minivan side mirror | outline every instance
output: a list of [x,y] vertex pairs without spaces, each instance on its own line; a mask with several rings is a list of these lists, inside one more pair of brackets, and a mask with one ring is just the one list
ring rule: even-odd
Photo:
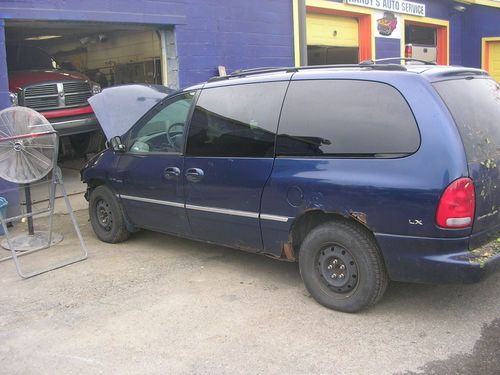
[[110,147],[116,152],[125,152],[126,148],[124,144],[123,144],[120,136],[116,136],[112,138],[111,138],[109,142]]

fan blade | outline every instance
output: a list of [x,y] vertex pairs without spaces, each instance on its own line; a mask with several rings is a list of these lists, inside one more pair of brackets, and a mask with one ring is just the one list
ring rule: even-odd
[[0,162],[3,161],[12,156],[12,154],[16,152],[13,148],[12,149],[6,152],[1,152],[0,155]]
[[29,151],[27,149],[23,149],[22,152],[27,154],[33,157],[32,161],[39,165],[43,168],[45,168],[49,167],[49,171],[51,169],[52,165],[52,164],[51,160],[44,155],[42,153],[35,149],[33,149]]
[[29,157],[27,157],[25,153],[21,153],[20,156],[23,163],[23,166],[24,176],[27,182],[30,182],[38,179],[37,177],[39,174],[38,166],[33,163],[33,159]]

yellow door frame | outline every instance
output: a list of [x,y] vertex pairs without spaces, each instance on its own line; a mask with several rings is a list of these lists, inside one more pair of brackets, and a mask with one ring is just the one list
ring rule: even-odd
[[[325,0],[306,0],[306,6],[309,7],[322,8],[328,10],[333,10],[354,13],[370,15],[372,17],[371,21],[373,22],[373,16],[375,12],[375,9],[360,7],[343,3],[339,3]],[[300,50],[299,27],[299,17],[298,0],[293,0],[292,6],[293,14],[294,45],[294,60],[295,66],[300,66]],[[376,59],[375,40],[374,32],[371,36],[371,49],[372,59]]]
[[426,24],[430,26],[435,26],[442,27],[446,28],[446,64],[449,64],[450,38],[450,28],[449,21],[445,20],[427,17],[420,17],[402,14],[401,16],[402,24],[401,52],[401,57],[405,56],[405,44],[406,39],[405,30],[406,21],[417,23]]
[[500,37],[484,37],[482,38],[481,59],[481,66],[484,71],[488,68],[488,43],[491,42],[500,42]]

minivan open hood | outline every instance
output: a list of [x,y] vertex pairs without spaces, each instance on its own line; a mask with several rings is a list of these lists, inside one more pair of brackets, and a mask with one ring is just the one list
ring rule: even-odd
[[164,98],[175,91],[162,85],[131,84],[129,85],[117,86],[104,89],[101,93],[93,96],[88,100],[108,140],[116,136],[121,136],[127,132],[143,115]]

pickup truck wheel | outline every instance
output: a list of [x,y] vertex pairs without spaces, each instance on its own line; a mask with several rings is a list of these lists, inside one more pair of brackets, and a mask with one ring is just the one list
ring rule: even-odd
[[330,222],[321,225],[312,230],[304,240],[301,246],[299,256],[299,267],[302,278],[307,289],[316,301],[325,306],[332,309],[345,312],[357,312],[377,302],[384,294],[388,284],[388,279],[383,260],[374,239],[362,228],[348,222]]
[[91,192],[89,200],[89,214],[92,227],[97,237],[102,241],[110,243],[117,243],[127,240],[131,233],[127,230],[121,206],[116,197],[108,187],[103,185],[97,187]]

